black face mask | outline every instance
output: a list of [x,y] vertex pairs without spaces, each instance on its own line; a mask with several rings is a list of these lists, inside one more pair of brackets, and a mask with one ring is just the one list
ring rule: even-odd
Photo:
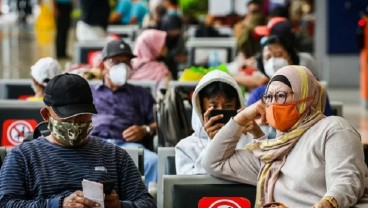
[[180,36],[167,36],[166,39],[166,45],[169,50],[170,50],[176,47],[178,42],[180,38]]

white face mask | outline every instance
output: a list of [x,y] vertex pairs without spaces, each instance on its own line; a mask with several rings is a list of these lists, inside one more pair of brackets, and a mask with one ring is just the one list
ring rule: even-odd
[[287,60],[285,58],[273,57],[269,59],[264,67],[266,75],[270,77],[272,77],[276,71],[285,66],[289,65]]
[[113,65],[109,70],[109,77],[111,81],[114,85],[120,86],[124,85],[127,81],[131,70],[130,66],[124,63],[119,63],[121,64]]

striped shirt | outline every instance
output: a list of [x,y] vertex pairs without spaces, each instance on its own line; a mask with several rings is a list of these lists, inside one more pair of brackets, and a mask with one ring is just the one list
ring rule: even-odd
[[87,143],[81,147],[75,148],[65,148],[49,142],[46,138],[42,137],[31,142],[27,142],[13,149],[6,157],[0,172],[0,207],[7,207],[11,208],[22,207],[32,207],[36,208],[45,207],[59,207],[59,201],[62,196],[68,196],[76,190],[82,190],[82,179],[100,182],[107,180],[112,180],[116,181],[114,189],[118,194],[122,207],[126,208],[133,207],[156,207],[152,197],[151,197],[141,179],[141,175],[130,157],[125,150],[114,145],[92,137],[88,139]]

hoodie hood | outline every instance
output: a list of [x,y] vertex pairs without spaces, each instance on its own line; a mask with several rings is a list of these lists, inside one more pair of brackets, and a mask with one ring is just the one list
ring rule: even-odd
[[240,107],[243,108],[244,106],[244,99],[239,86],[238,85],[231,75],[219,70],[213,70],[205,75],[198,83],[192,96],[192,106],[193,104],[192,113],[192,126],[195,135],[203,137],[207,137],[207,135],[203,128],[202,130],[204,119],[203,120],[203,115],[204,111],[201,108],[199,96],[199,92],[208,85],[214,82],[221,82],[226,83],[233,87],[237,92],[239,101],[240,103]]

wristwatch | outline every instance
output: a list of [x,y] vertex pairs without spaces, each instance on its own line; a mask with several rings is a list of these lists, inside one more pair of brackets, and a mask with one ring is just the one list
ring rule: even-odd
[[144,126],[148,135],[152,135],[152,131],[150,127],[151,126],[145,125]]
[[331,204],[333,208],[338,208],[338,204],[335,198],[331,196],[326,196],[322,198],[327,201]]

